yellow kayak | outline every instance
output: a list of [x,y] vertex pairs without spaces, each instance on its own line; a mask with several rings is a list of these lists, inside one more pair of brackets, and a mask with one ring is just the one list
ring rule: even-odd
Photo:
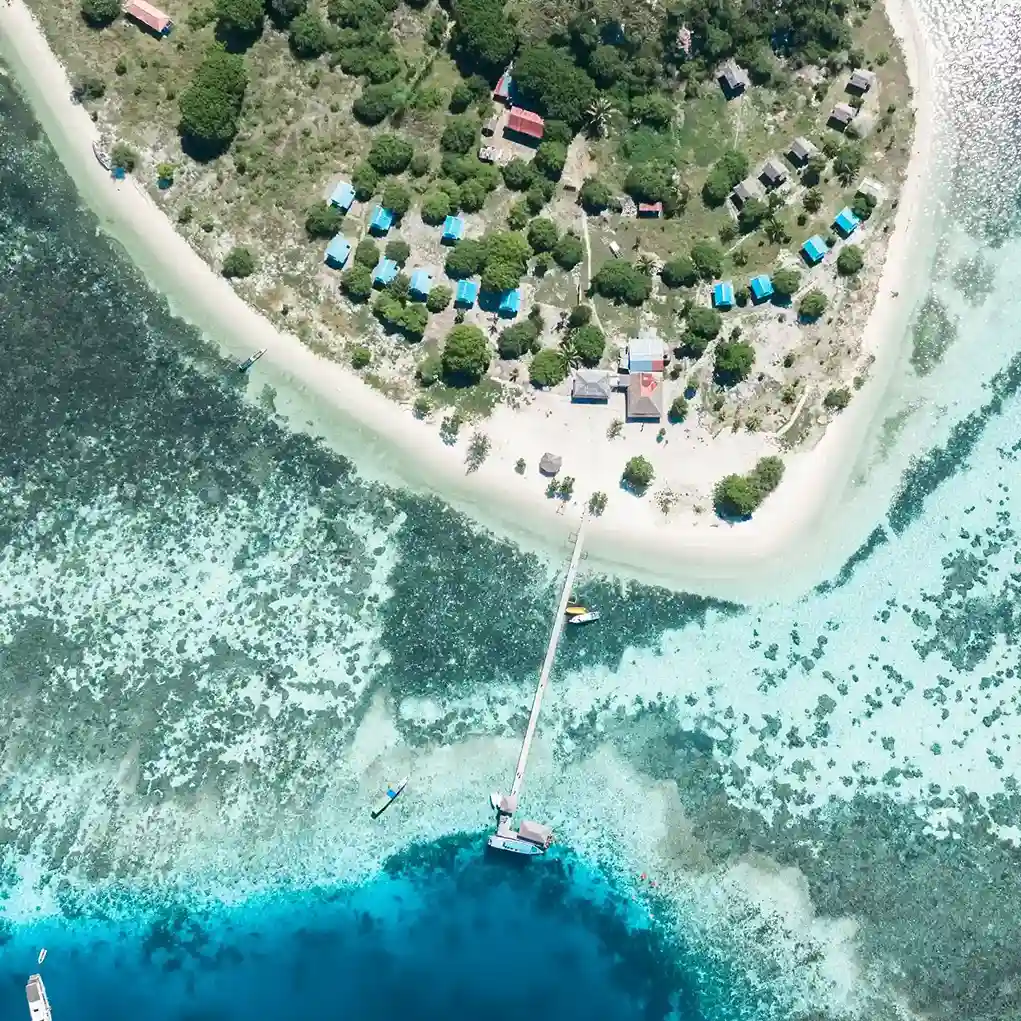
[[569,617],[584,614],[588,612],[587,608],[577,605],[569,605],[565,611],[565,615]]

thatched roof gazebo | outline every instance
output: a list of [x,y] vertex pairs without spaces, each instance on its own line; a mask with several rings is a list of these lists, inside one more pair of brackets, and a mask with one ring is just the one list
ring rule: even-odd
[[539,464],[539,469],[542,474],[550,476],[556,475],[562,467],[562,457],[552,453],[546,452],[542,457]]

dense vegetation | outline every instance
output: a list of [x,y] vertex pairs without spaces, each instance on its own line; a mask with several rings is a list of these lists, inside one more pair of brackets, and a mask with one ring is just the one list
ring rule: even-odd
[[230,144],[238,131],[238,120],[248,81],[247,72],[242,55],[228,53],[221,45],[213,45],[196,71],[191,82],[179,99],[181,133],[185,140],[191,142],[193,150],[199,154],[216,154]]
[[717,485],[714,491],[714,506],[720,516],[726,518],[747,518],[779,484],[783,476],[784,466],[780,458],[772,456],[760,459],[752,471],[745,475],[732,474],[725,477]]

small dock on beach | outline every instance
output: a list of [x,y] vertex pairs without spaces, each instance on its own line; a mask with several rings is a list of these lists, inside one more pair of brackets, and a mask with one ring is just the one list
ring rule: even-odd
[[584,518],[573,537],[573,551],[554,616],[552,630],[533,699],[531,710],[517,761],[513,783],[507,795],[493,795],[492,802],[497,814],[497,830],[487,841],[489,848],[527,855],[542,854],[552,842],[552,832],[548,826],[528,821],[523,821],[518,831],[512,827],[512,818],[517,810],[519,794],[524,781],[528,758],[537,725],[543,699],[550,677],[558,646],[566,621],[566,612],[582,557],[585,523]]

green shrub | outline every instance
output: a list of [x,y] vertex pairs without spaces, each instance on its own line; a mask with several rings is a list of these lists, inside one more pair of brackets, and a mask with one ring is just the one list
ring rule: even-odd
[[179,99],[180,120],[179,127],[182,134],[203,150],[218,151],[226,147],[237,133],[238,120],[247,85],[247,74],[243,57],[237,54],[227,53],[220,45],[210,47]]
[[355,345],[351,350],[350,358],[352,367],[357,370],[365,368],[370,364],[372,357],[370,349],[363,345]]
[[542,387],[551,387],[557,385],[566,378],[568,371],[568,363],[566,358],[561,352],[548,348],[544,348],[534,355],[529,367],[529,376],[531,384]]
[[112,165],[123,169],[129,173],[133,172],[137,164],[139,156],[137,152],[131,147],[122,142],[118,142],[113,146],[110,154]]
[[341,280],[341,288],[343,292],[351,301],[360,303],[368,300],[373,291],[372,269],[356,262],[343,276]]
[[92,27],[103,27],[113,22],[121,13],[122,6],[120,0],[81,0],[81,12],[85,21]]
[[622,478],[625,485],[632,490],[642,494],[652,482],[655,476],[652,464],[642,456],[635,456],[628,461],[623,471]]
[[490,362],[490,350],[484,334],[475,326],[464,324],[454,327],[448,334],[444,342],[441,358],[443,373],[453,385],[470,385],[479,381],[486,372]]
[[554,249],[559,239],[559,234],[556,224],[551,220],[544,218],[538,218],[531,221],[528,226],[527,233],[528,242],[535,253],[548,252]]
[[431,313],[438,313],[444,311],[449,305],[452,299],[453,294],[450,288],[444,285],[437,285],[432,287],[427,297],[426,304],[426,308]]
[[357,246],[354,253],[354,262],[363,266],[369,269],[373,269],[379,261],[379,250],[377,245],[371,238],[364,238]]
[[751,472],[744,476],[735,474],[727,476],[718,483],[714,491],[714,503],[717,513],[724,517],[748,517],[779,484],[783,477],[784,467],[782,460],[774,456],[761,458]]
[[325,201],[320,201],[309,208],[306,214],[305,223],[305,229],[307,236],[312,239],[332,238],[338,231],[344,222],[344,214],[336,207]]
[[798,313],[800,318],[811,321],[819,318],[825,311],[828,303],[826,295],[821,291],[814,289],[804,295],[798,306]]
[[256,263],[254,257],[246,247],[236,246],[228,252],[222,263],[221,274],[228,278],[244,278],[254,274],[256,267]]
[[678,395],[671,404],[668,416],[670,421],[676,423],[680,423],[684,421],[688,413],[689,408],[687,399],[682,395]]
[[863,268],[864,260],[862,249],[855,245],[845,245],[837,256],[837,269],[839,274],[846,276],[851,276],[856,274]]
[[445,219],[451,212],[451,203],[448,195],[444,192],[436,190],[428,193],[423,199],[420,210],[420,214],[424,222],[433,226],[437,226],[443,223]]
[[599,364],[605,349],[605,337],[602,331],[593,324],[586,324],[574,329],[570,336],[570,342],[582,363],[588,367],[593,367]]
[[565,270],[570,270],[583,261],[585,253],[584,245],[581,239],[575,233],[567,232],[559,239],[553,250],[553,258],[558,265]]
[[650,295],[652,286],[651,279],[630,263],[619,258],[606,262],[592,278],[592,287],[595,292],[615,301],[623,301],[634,306],[641,305]]
[[845,388],[834,388],[827,393],[823,401],[823,406],[829,410],[842,410],[847,407],[851,399],[851,392]]

